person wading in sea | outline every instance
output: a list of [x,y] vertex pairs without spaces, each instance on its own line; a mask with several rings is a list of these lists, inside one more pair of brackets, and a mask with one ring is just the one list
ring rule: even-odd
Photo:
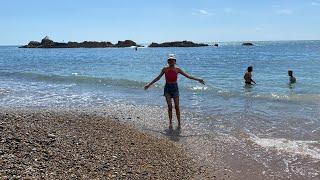
[[244,76],[245,84],[248,85],[252,85],[252,81],[255,85],[257,83],[252,79],[252,75],[253,67],[251,66],[250,65],[247,69],[247,70]]
[[293,75],[293,71],[292,70],[288,70],[289,82],[291,84],[292,84],[296,83],[296,79]]
[[164,89],[164,96],[165,96],[168,107],[169,123],[169,129],[172,129],[172,108],[173,110],[172,102],[172,98],[174,101],[177,119],[178,121],[178,127],[176,128],[180,129],[181,128],[180,117],[179,96],[179,91],[177,82],[178,78],[178,74],[181,74],[187,78],[198,81],[202,84],[205,84],[204,80],[199,78],[194,77],[189,75],[176,66],[176,59],[174,54],[170,54],[167,61],[168,62],[168,66],[167,66],[162,69],[160,74],[152,81],[146,85],[144,86],[145,90],[147,90],[150,86],[156,82],[161,79],[161,77],[165,74],[166,83]]

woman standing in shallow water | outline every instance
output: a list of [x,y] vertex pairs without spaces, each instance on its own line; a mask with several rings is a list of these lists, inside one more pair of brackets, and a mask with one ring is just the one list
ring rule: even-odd
[[144,86],[145,90],[149,88],[150,86],[156,82],[165,74],[166,83],[164,89],[164,96],[165,96],[168,107],[169,123],[169,129],[172,129],[172,108],[173,110],[172,102],[172,98],[174,101],[177,119],[178,121],[178,128],[181,128],[180,117],[179,97],[179,93],[177,81],[178,74],[181,74],[186,77],[190,79],[198,81],[203,84],[205,84],[204,80],[194,77],[191,76],[187,74],[178,67],[176,67],[176,59],[175,57],[172,53],[168,58],[168,66],[164,67],[161,71],[161,72],[153,81],[146,85]]

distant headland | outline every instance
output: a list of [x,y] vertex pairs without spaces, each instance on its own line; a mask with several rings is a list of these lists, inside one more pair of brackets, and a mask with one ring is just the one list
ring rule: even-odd
[[110,47],[117,48],[130,47],[134,46],[138,47],[142,47],[142,46],[137,44],[133,41],[132,40],[118,41],[118,43],[117,44],[113,44],[110,42],[103,41],[99,42],[95,41],[86,41],[78,43],[79,42],[66,42],[68,43],[55,42],[52,40],[47,36],[40,41],[42,42],[35,41],[31,41],[26,45],[19,47],[22,48],[112,48]]
[[207,44],[201,44],[203,43],[198,44],[190,41],[175,41],[173,42],[166,42],[158,44],[159,43],[154,43],[154,42],[149,45],[148,47],[197,47],[210,46]]
[[[138,44],[135,42],[131,40],[118,41],[116,44],[114,44],[108,41],[90,41],[76,42],[72,42],[70,41],[66,43],[62,42],[56,42],[52,40],[47,36],[40,41],[42,42],[35,41],[31,41],[26,45],[18,47],[21,48],[115,48],[136,47],[142,47],[144,46]],[[211,45],[202,43],[195,43],[191,41],[185,41],[187,40],[183,41],[177,41],[158,43],[153,42],[147,46],[151,48],[166,47],[203,47],[208,46],[219,47],[219,44],[217,43]],[[250,42],[245,42],[241,44],[243,45],[241,46],[254,46],[254,44]]]
[[[112,44],[111,42],[105,41],[97,42],[99,41],[94,41],[74,42],[66,42],[68,43],[60,42],[56,42],[52,40],[47,36],[40,41],[42,42],[35,41],[31,41],[26,45],[19,47],[22,48],[116,48],[133,47],[131,46],[140,47],[144,47],[140,45],[139,45],[135,42],[131,40],[120,41],[119,40],[117,44]],[[153,47],[151,48],[158,47],[198,47],[209,46],[208,44],[204,44],[200,43],[200,44],[192,42],[193,41],[174,41],[172,42],[156,43],[152,43],[147,47]]]

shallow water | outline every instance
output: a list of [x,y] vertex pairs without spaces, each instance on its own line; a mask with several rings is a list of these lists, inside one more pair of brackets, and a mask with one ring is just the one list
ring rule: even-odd
[[[183,128],[194,132],[210,134],[215,133],[228,137],[241,148],[241,152],[266,165],[276,159],[287,165],[289,170],[293,174],[299,174],[303,177],[316,177],[320,172],[314,167],[320,159],[320,101],[320,41],[284,41],[282,42],[255,42],[256,46],[250,47],[244,47],[239,43],[221,43],[218,48],[211,47],[191,48],[139,48],[138,52],[130,48],[119,49],[115,48],[103,49],[22,49],[15,47],[0,47],[0,107],[49,107],[62,106],[71,107],[81,105],[91,107],[115,103],[121,103],[152,107],[160,106],[165,108],[165,102],[162,96],[163,90],[163,80],[147,91],[143,91],[144,84],[152,80],[160,71],[165,64],[167,55],[174,52],[177,57],[177,64],[187,72],[195,76],[202,77],[206,82],[205,86],[180,76],[179,81],[182,109],[198,116],[184,114]],[[254,65],[253,79],[257,82],[256,86],[245,88],[243,81],[243,75],[248,65]],[[292,69],[298,81],[295,85],[288,85],[287,69]],[[266,156],[262,153],[270,151],[281,154],[280,158]],[[149,125],[154,131],[158,126],[152,120]],[[162,118],[166,119],[165,110]],[[143,121],[139,124],[147,123]]]

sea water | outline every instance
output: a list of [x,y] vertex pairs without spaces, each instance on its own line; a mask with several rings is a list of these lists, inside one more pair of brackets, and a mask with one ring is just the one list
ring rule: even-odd
[[[166,64],[168,54],[175,54],[177,59],[177,66],[192,76],[203,78],[207,84],[203,85],[179,75],[179,85],[181,109],[200,114],[206,117],[207,130],[216,131],[226,134],[232,134],[236,130],[240,130],[248,136],[251,141],[264,148],[271,148],[288,153],[305,156],[320,161],[320,41],[276,41],[272,42],[254,42],[255,46],[246,47],[237,42],[220,43],[218,47],[176,48],[139,48],[137,52],[131,48],[98,48],[88,49],[84,48],[68,49],[23,49],[16,46],[0,46],[0,107],[31,107],[74,106],[83,105],[89,107],[107,104],[120,103],[153,106],[166,106],[163,94],[164,78],[146,91],[143,89],[144,85],[154,79]],[[249,64],[253,66],[253,79],[258,83],[250,87],[245,86],[243,76]],[[293,71],[298,83],[290,85],[287,73],[289,69]]]

